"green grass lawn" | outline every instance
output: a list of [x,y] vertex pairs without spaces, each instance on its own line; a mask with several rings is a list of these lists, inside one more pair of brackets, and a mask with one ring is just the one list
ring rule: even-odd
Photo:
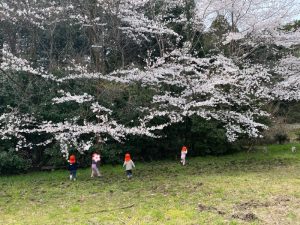
[[290,152],[291,145],[277,145],[269,146],[267,153],[259,149],[255,152],[238,154],[219,157],[201,157],[190,159],[185,167],[174,161],[165,161],[141,164],[137,161],[133,180],[127,180],[122,167],[105,166],[101,167],[104,177],[100,179],[90,179],[90,169],[78,169],[78,180],[74,182],[68,181],[68,171],[39,172],[16,176],[0,177],[0,224],[125,224],[219,224],[300,224],[300,145],[297,144],[298,153]]

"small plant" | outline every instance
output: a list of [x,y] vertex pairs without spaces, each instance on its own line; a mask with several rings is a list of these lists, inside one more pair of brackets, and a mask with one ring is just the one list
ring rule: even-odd
[[296,152],[296,148],[297,147],[293,146],[291,148],[292,153],[295,153]]
[[263,147],[263,152],[266,153],[268,153],[268,147],[266,146]]

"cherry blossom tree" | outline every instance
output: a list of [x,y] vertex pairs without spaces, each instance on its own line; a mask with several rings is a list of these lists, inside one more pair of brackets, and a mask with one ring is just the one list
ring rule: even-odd
[[[299,45],[299,30],[287,31],[281,28],[299,11],[296,0],[252,0],[226,0],[222,1],[210,0],[198,1],[168,0],[164,1],[146,0],[95,0],[70,2],[58,1],[15,1],[3,0],[0,4],[0,23],[4,25],[5,29],[1,43],[2,58],[0,67],[2,76],[9,82],[14,82],[17,76],[35,76],[53,85],[56,96],[45,105],[61,105],[71,103],[86,107],[87,116],[78,115],[59,122],[53,122],[31,112],[23,113],[16,107],[8,106],[1,109],[0,123],[1,127],[0,132],[2,139],[17,138],[16,149],[51,144],[54,140],[60,143],[62,153],[67,157],[69,145],[74,145],[82,152],[88,149],[96,137],[105,142],[109,138],[119,141],[125,140],[127,135],[144,135],[158,138],[157,132],[172,124],[182,122],[188,117],[196,116],[209,120],[217,120],[225,127],[228,141],[235,141],[239,136],[260,137],[262,131],[268,127],[259,120],[270,115],[262,107],[268,102],[277,100],[299,100],[299,59],[292,54],[292,49]],[[131,125],[122,124],[119,118],[114,118],[114,110],[111,104],[102,105],[98,94],[90,89],[73,89],[74,84],[80,85],[83,81],[95,86],[107,82],[117,85],[136,85],[153,90],[152,100],[136,109],[139,113]],[[76,49],[67,44],[55,51],[55,35],[60,27],[73,27],[75,36],[85,40],[82,49]],[[218,51],[210,51],[200,54],[203,49],[202,36],[208,36],[217,29],[212,22],[219,18],[227,22],[227,28],[218,33]],[[271,62],[258,62],[251,59],[262,46],[276,46],[286,49],[287,54],[279,57]],[[39,42],[36,37],[42,38],[49,34],[48,43],[35,59],[31,58],[27,47],[27,41],[37,48]],[[28,137],[33,134],[41,135],[41,141],[34,143]],[[30,32],[27,36],[17,29],[21,23]],[[163,118],[163,123],[155,123],[156,118]],[[7,34],[12,29],[13,39]]]

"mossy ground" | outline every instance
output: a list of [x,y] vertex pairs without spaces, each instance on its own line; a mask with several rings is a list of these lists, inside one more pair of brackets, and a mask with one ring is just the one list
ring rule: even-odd
[[252,224],[300,224],[300,145],[296,144],[298,150],[295,154],[290,151],[291,145],[273,145],[268,147],[268,152],[259,149],[253,152],[217,157],[208,157],[188,158],[188,163],[184,168],[176,161],[164,161],[149,163],[141,163],[137,162],[133,180],[127,180],[122,167],[105,166],[101,167],[104,177],[100,179],[90,179],[90,169],[78,169],[78,180],[74,182],[68,181],[68,171],[39,172],[16,176],[0,177],[0,224],[144,224]]

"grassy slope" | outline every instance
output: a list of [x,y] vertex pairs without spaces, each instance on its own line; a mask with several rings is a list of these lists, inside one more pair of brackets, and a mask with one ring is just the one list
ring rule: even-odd
[[[134,172],[134,179],[129,181],[125,177],[122,167],[103,166],[102,171],[105,178],[92,180],[89,176],[91,171],[87,169],[78,171],[78,180],[74,182],[68,181],[67,171],[43,172],[17,176],[0,177],[0,224],[161,224],[283,224],[300,224],[300,145],[297,145],[298,153],[291,153],[290,145],[280,146],[269,146],[269,153],[257,152],[236,154],[232,156],[196,158],[189,159],[187,167],[181,167],[178,162],[171,161],[142,164],[136,162],[137,168]],[[135,204],[130,208],[115,210],[115,208],[130,206]]]

